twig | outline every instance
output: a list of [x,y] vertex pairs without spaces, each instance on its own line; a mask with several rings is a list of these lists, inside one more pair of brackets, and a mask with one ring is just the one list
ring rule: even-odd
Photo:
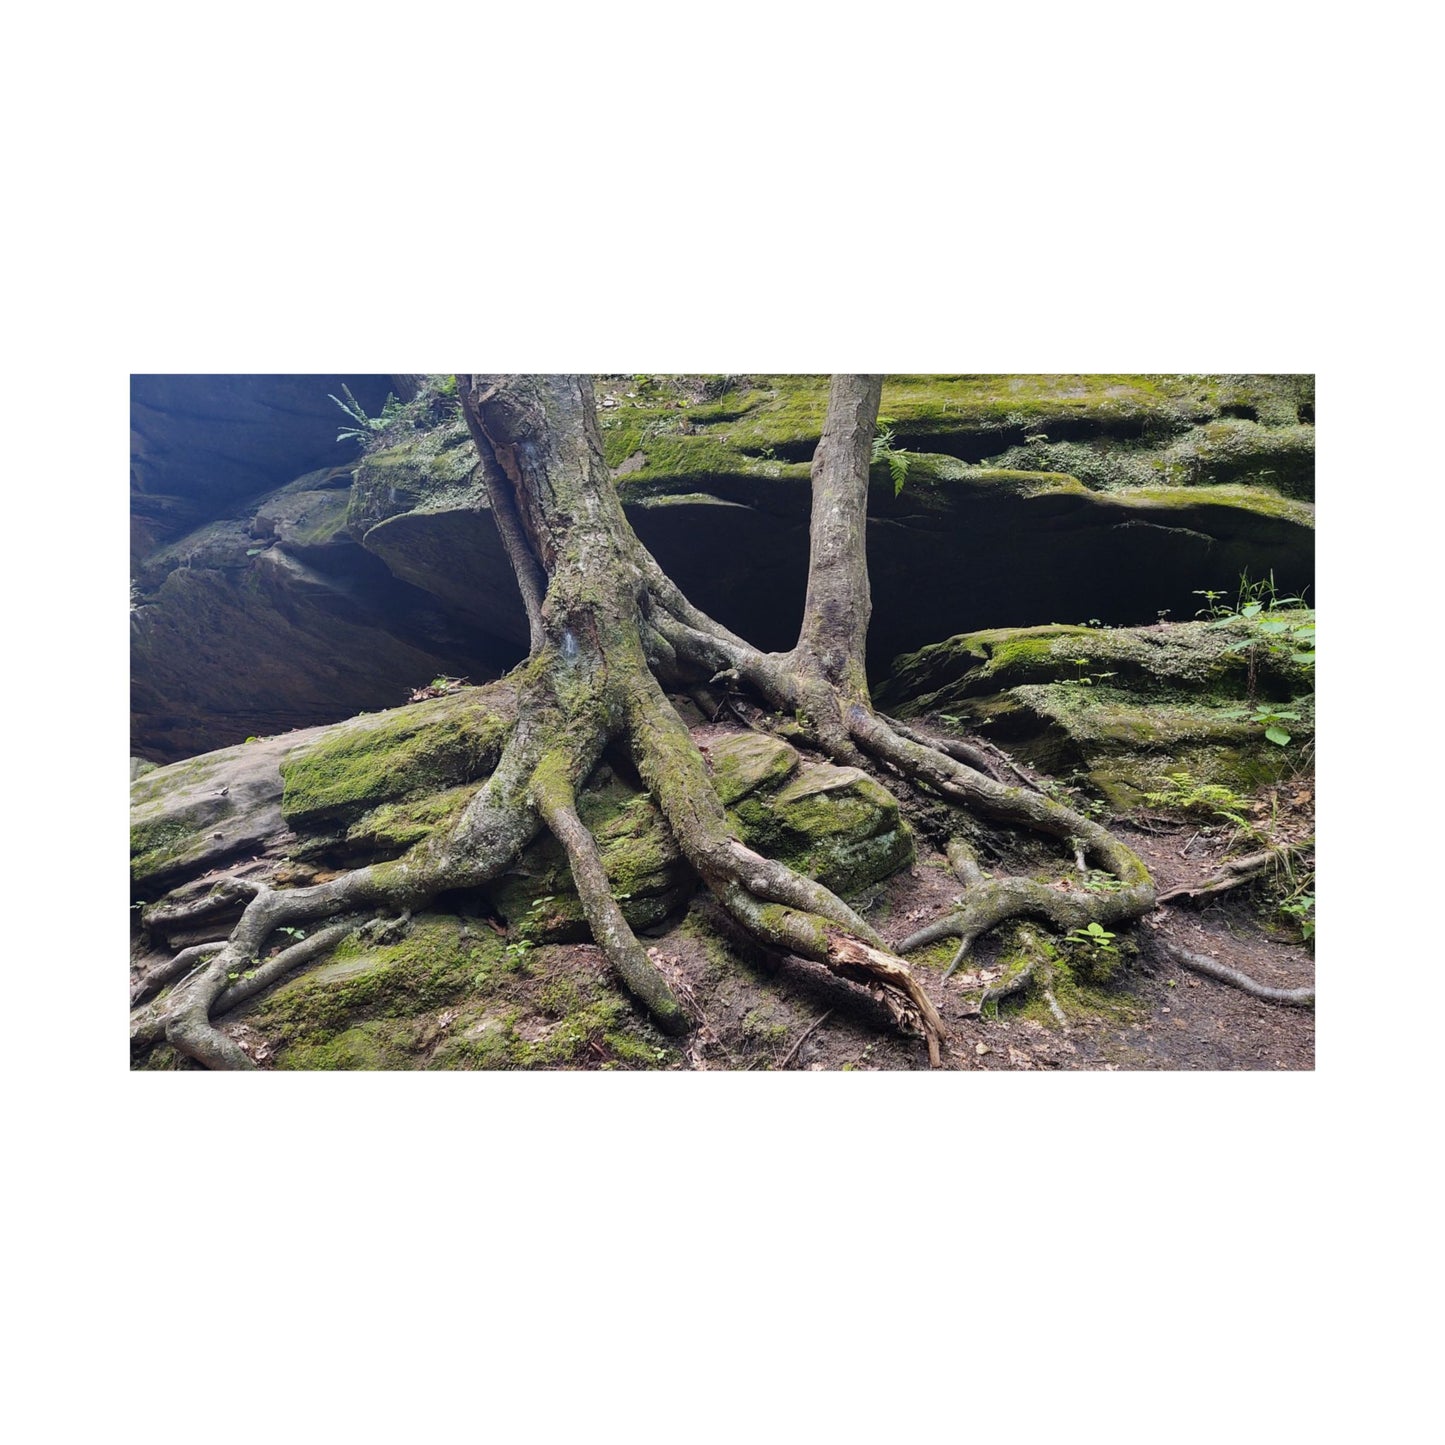
[[787,1055],[776,1067],[781,1070],[786,1068],[797,1054],[806,1040],[835,1010],[830,1008],[803,1032]]

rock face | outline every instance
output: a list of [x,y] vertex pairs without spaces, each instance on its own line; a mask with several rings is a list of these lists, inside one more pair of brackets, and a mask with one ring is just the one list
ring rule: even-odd
[[336,441],[346,416],[329,398],[348,388],[369,413],[380,413],[391,385],[388,377],[369,375],[136,375],[131,377],[131,493],[135,534],[132,554],[144,555],[232,504],[243,503],[310,470],[353,462],[356,447]]
[[[446,378],[432,378],[365,452],[333,440],[345,418],[326,396],[347,383],[371,415],[381,408],[387,377],[135,378],[136,607],[133,613],[133,752],[154,762],[395,703],[439,674],[485,681],[521,658],[525,621]],[[1312,582],[1313,387],[1302,377],[953,377],[890,377],[883,395],[895,449],[907,452],[906,484],[897,496],[886,460],[876,463],[868,526],[874,607],[869,666],[880,677],[897,654],[979,626],[1094,620],[1123,625],[1193,614],[1198,588],[1232,589],[1244,568],[1295,592]],[[807,469],[826,405],[827,379],[810,377],[600,378],[599,409],[606,452],[637,533],[696,603],[764,648],[788,647],[796,636],[804,592],[810,498]]]

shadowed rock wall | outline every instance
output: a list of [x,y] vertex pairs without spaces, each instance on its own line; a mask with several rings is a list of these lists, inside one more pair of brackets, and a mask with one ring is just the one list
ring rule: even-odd
[[[525,651],[525,621],[447,381],[434,378],[366,450],[334,439],[348,420],[327,396],[347,384],[370,416],[380,413],[391,378],[341,375],[304,377],[133,377],[133,751],[157,762],[399,703],[438,674],[487,680]],[[1088,621],[1127,624],[1192,617],[1202,587],[1231,592],[1244,568],[1295,592],[1313,582],[1313,387],[1310,377],[954,377],[889,377],[883,399],[895,450],[907,452],[907,479],[898,495],[886,460],[876,463],[868,529],[874,605],[869,668],[881,678],[896,654],[978,627]],[[626,508],[642,540],[697,604],[764,648],[785,648],[795,639],[804,595],[809,505],[808,464],[826,405],[825,377],[612,377],[597,381],[602,433]]]

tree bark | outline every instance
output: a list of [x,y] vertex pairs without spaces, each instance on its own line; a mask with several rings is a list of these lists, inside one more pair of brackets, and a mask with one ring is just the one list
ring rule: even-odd
[[864,658],[872,606],[866,557],[867,496],[871,458],[882,386],[881,376],[833,376],[825,424],[810,472],[813,486],[808,586],[797,654],[801,664],[818,675],[850,703],[866,700],[868,691]]

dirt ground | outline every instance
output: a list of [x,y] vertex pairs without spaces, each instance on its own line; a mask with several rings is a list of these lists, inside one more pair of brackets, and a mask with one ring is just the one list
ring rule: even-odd
[[[943,1067],[972,1070],[1313,1070],[1314,1009],[1268,1002],[1174,965],[1160,941],[1212,958],[1271,987],[1314,987],[1314,952],[1271,903],[1268,881],[1200,899],[1166,902],[1136,928],[1120,930],[1117,966],[1108,981],[1057,993],[1064,1019],[1062,1027],[1037,993],[1014,995],[979,1016],[980,972],[997,962],[1006,944],[995,934],[980,938],[966,965],[945,982],[948,945],[917,951],[909,958],[953,1038]],[[646,1048],[623,1059],[596,1037],[569,1068],[664,1068],[702,1070],[928,1070],[924,1040],[901,1034],[883,1002],[806,961],[758,951],[701,892],[688,909],[642,940],[700,1024],[680,1041],[665,1040],[640,1018],[635,1025]],[[961,886],[934,843],[942,840],[936,811],[894,786],[914,827],[918,848],[915,863],[849,901],[893,945],[948,910]],[[1145,859],[1160,893],[1209,879],[1238,840],[1233,825],[1158,814],[1103,819]],[[1277,841],[1301,840],[1314,834],[1312,779],[1296,779],[1253,800],[1255,815]],[[556,978],[616,991],[603,951],[590,944],[555,944],[540,949],[537,988]],[[273,1046],[250,1028],[246,1011],[221,1025],[264,1066]],[[545,1009],[524,995],[520,1037],[556,1028]],[[735,726],[708,724],[693,729],[703,747]],[[1069,888],[1072,866],[1054,858],[1061,871],[1057,886]],[[438,1039],[452,1013],[444,1009],[435,1021]],[[460,924],[502,931],[496,921]],[[142,971],[163,958],[133,960]]]
[[[1314,952],[1263,903],[1264,885],[1256,884],[1202,899],[1169,902],[1133,932],[1140,945],[1108,987],[1088,997],[1101,1007],[1068,1009],[1066,1027],[1010,1002],[987,1020],[977,1014],[978,989],[966,987],[966,969],[944,982],[941,967],[916,964],[954,1039],[944,1067],[975,1070],[1313,1070],[1315,1010],[1259,1000],[1227,984],[1174,966],[1152,941],[1160,939],[1228,965],[1267,985],[1289,988],[1313,987]],[[923,1041],[900,1036],[883,1006],[807,962],[759,957],[707,902],[699,902],[689,920],[650,943],[650,950],[703,1022],[685,1045],[686,1066],[698,1069],[907,1070],[929,1067]],[[1135,822],[1119,817],[1108,821],[1148,864],[1160,892],[1196,884],[1216,873],[1233,837],[1233,828],[1151,815]],[[945,909],[960,889],[942,856],[921,841],[916,862],[853,904],[894,944]],[[1296,834],[1313,831],[1312,793],[1295,786],[1256,801]],[[985,937],[976,949],[981,966],[990,963],[999,946]],[[718,944],[722,941],[743,967],[719,967]]]

